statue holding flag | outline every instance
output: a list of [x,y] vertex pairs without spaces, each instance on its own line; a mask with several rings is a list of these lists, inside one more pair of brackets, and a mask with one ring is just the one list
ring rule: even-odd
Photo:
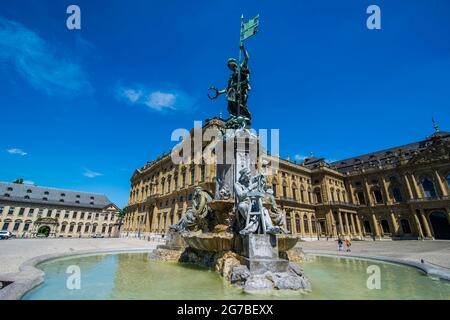
[[[246,123],[250,123],[251,117],[247,104],[249,90],[251,89],[249,81],[250,71],[248,64],[249,56],[247,51],[244,46],[244,40],[256,34],[259,23],[259,15],[254,18],[246,22],[243,21],[243,17],[241,17],[240,47],[239,56],[239,61],[233,58],[228,59],[228,67],[232,72],[228,81],[227,88],[219,91],[216,87],[211,87],[208,89],[215,91],[215,96],[207,95],[211,99],[215,99],[222,94],[226,94],[228,102],[228,111],[233,118],[236,119],[240,117],[244,118]],[[242,54],[245,57],[241,63]]]

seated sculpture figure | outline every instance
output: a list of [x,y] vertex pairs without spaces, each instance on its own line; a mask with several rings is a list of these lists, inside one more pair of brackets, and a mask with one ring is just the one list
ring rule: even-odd
[[[258,194],[258,192],[263,196],[265,196],[264,191],[266,179],[264,175],[258,175],[252,178],[249,169],[245,168],[239,172],[240,176],[238,180],[235,184],[235,190],[238,202],[238,209],[239,217],[245,221],[245,226],[241,229],[240,234],[244,235],[252,233],[257,233],[260,228],[261,219],[264,219],[264,223],[266,228],[265,232],[273,234],[283,232],[283,229],[278,226],[274,226],[268,210],[262,206],[262,201],[258,203],[257,199],[252,199],[252,194]],[[253,206],[256,206],[260,213],[260,215],[252,215],[248,220],[248,216],[251,211]],[[241,223],[242,228],[243,223]]]
[[203,230],[206,225],[206,221],[205,220],[210,210],[208,203],[212,201],[211,195],[200,187],[196,187],[194,192],[193,199],[193,207],[187,210],[185,216],[182,217],[177,223],[170,226],[169,230],[176,232],[181,232]]
[[[288,231],[284,229],[285,221],[285,217],[283,213],[278,209],[274,195],[273,189],[269,188],[266,191],[266,199],[265,197],[266,202],[270,204],[270,210],[268,210],[268,212],[274,227],[275,228],[281,233],[281,232],[286,234],[289,232]],[[267,210],[265,207],[264,210]]]

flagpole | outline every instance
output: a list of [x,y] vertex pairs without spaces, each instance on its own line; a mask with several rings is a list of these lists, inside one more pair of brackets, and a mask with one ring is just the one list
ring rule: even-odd
[[241,47],[243,43],[243,25],[244,18],[242,13],[241,18],[240,34],[239,49],[238,68],[237,90],[236,94],[237,96],[237,103],[238,105],[237,112],[238,118],[240,115],[240,105],[241,99],[240,88],[241,68],[241,57],[242,53],[241,51]]

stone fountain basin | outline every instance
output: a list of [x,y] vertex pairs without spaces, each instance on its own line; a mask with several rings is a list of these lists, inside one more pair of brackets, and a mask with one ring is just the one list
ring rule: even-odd
[[186,233],[182,235],[182,236],[188,246],[195,249],[200,250],[212,252],[216,252],[227,251],[232,250],[233,246],[233,241],[234,235],[230,233]]
[[288,234],[282,234],[278,235],[278,245],[279,251],[284,252],[285,252],[291,249],[296,245],[299,240],[300,239],[296,236]]
[[234,205],[234,201],[232,200],[214,200],[209,203],[208,204],[210,208],[214,211],[219,212],[223,212],[227,213],[231,210]]

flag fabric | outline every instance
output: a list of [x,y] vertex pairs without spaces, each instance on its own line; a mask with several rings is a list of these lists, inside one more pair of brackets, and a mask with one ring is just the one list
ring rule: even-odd
[[252,36],[256,34],[258,30],[259,22],[259,15],[258,15],[252,19],[248,20],[248,21],[243,23],[241,31],[241,37],[242,41],[243,41]]

